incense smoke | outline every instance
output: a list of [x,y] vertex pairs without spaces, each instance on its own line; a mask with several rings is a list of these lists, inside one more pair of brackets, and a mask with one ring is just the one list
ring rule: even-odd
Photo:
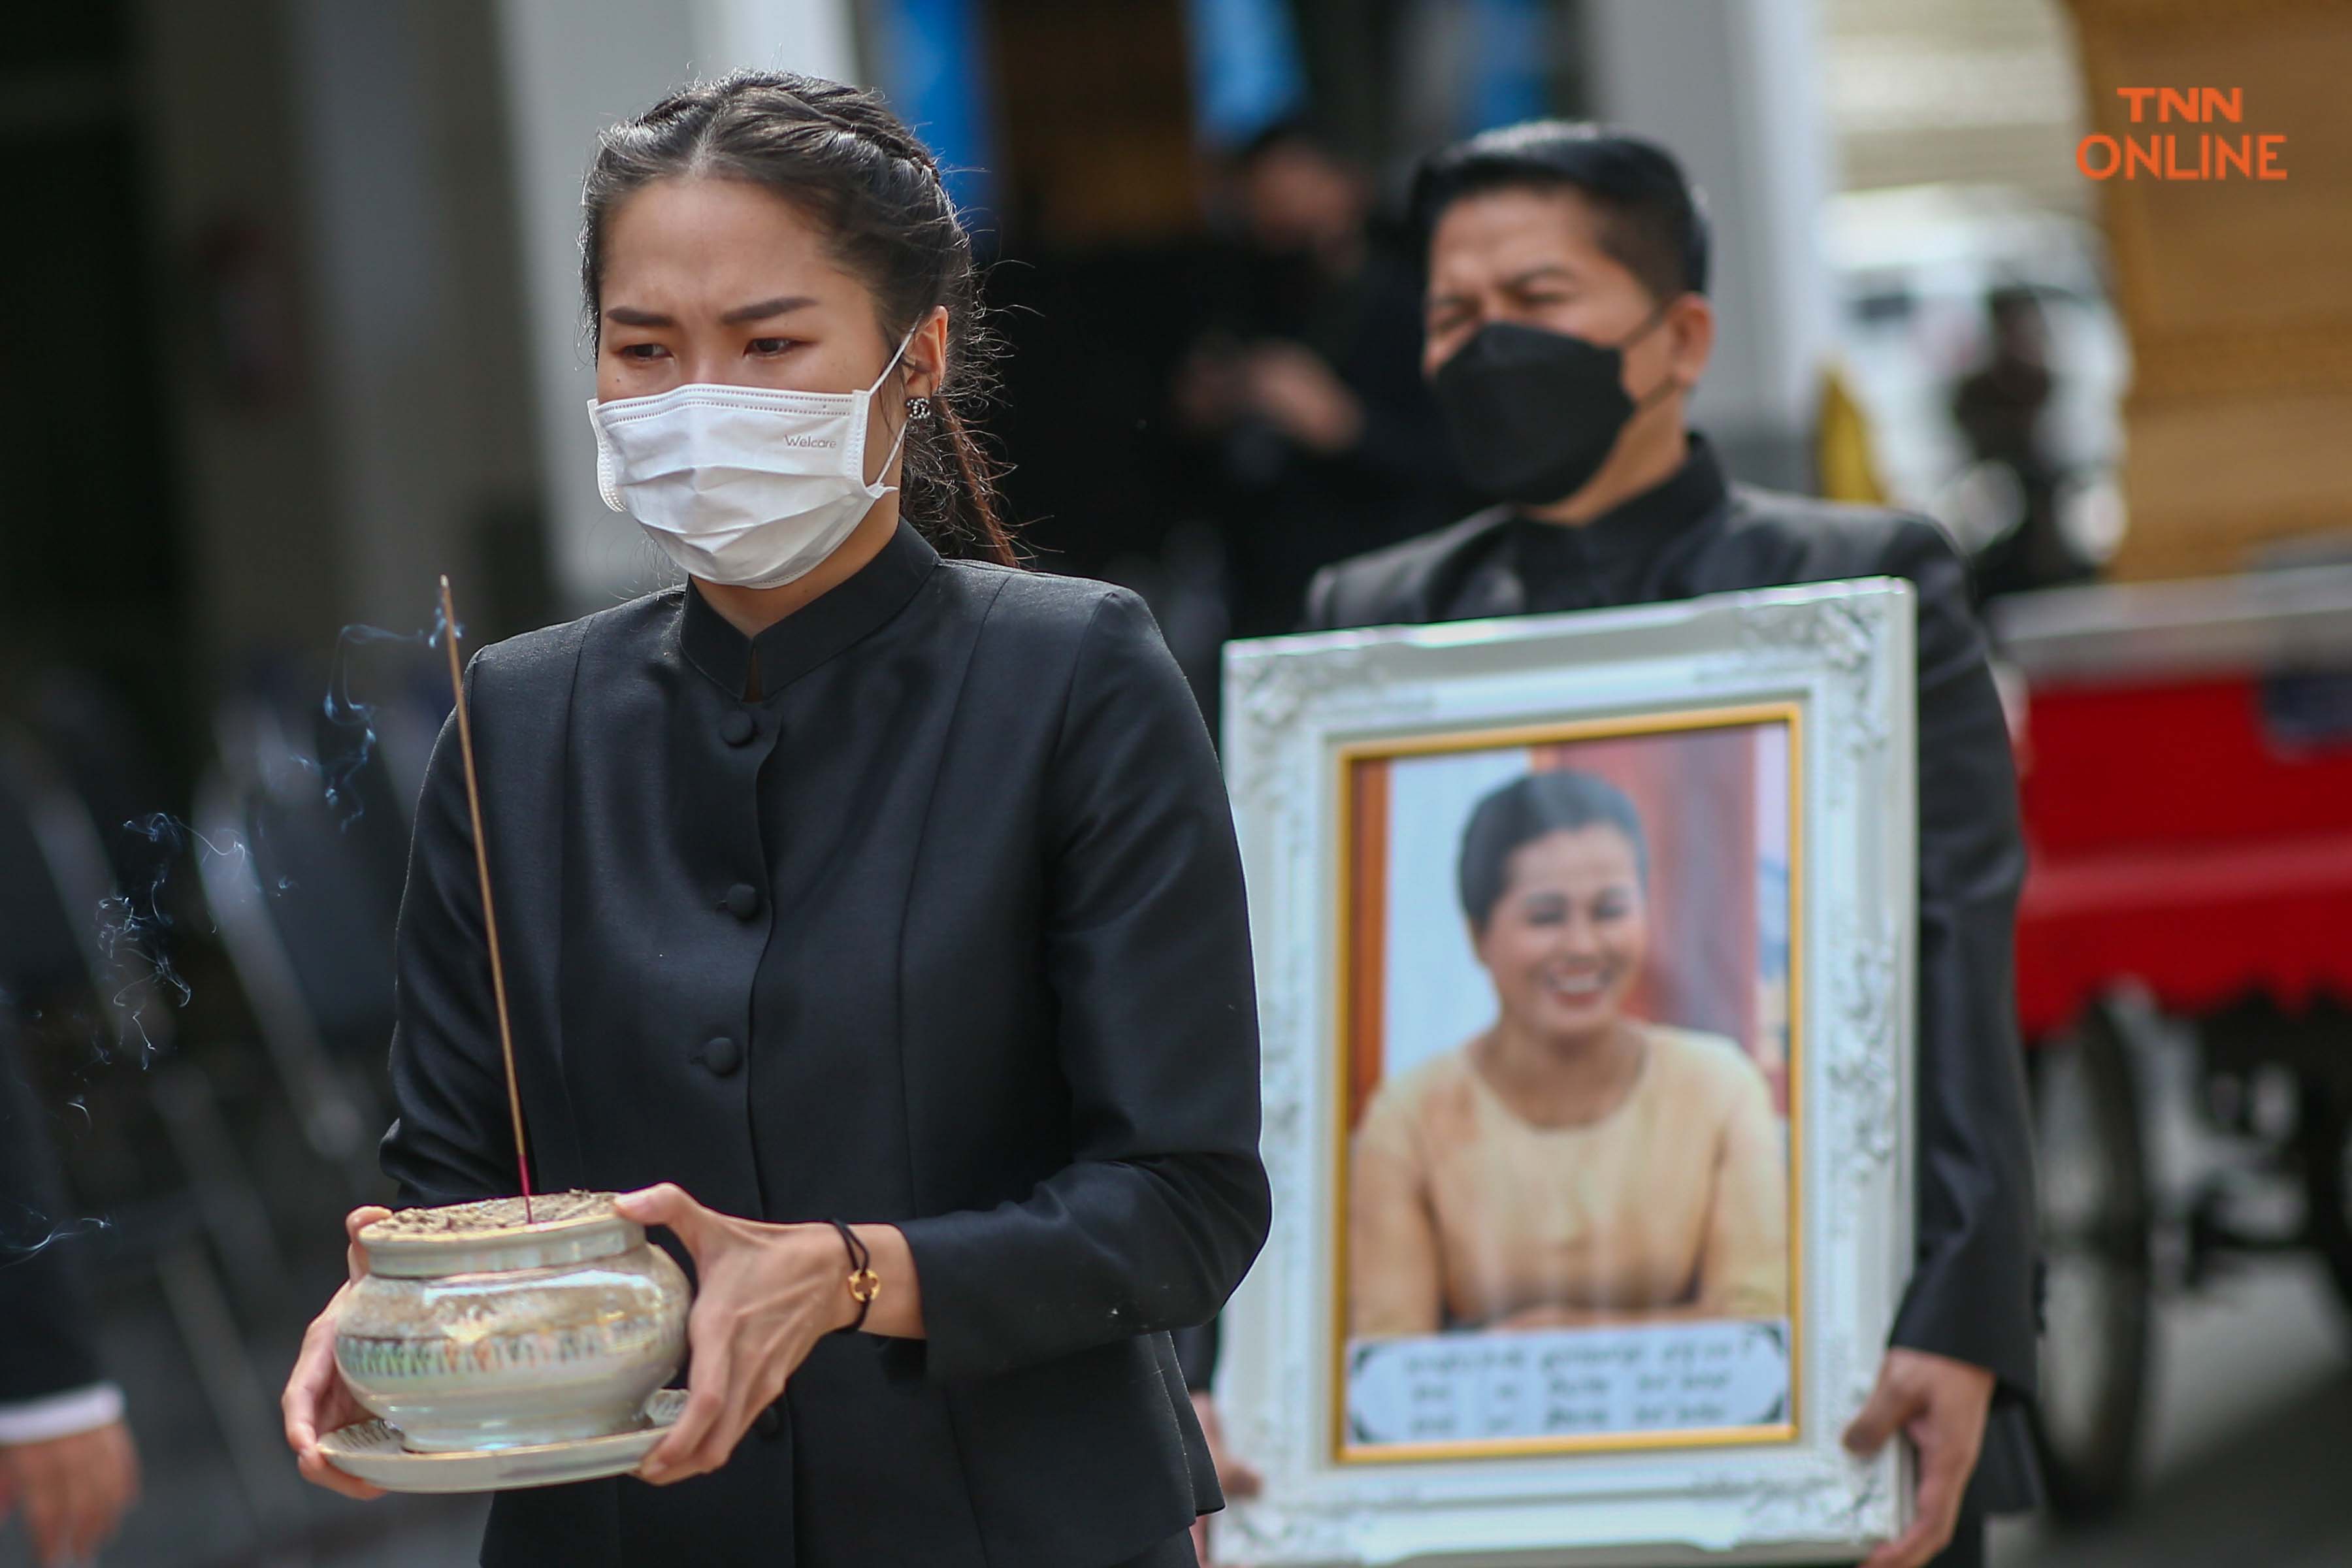
[[[123,823],[121,829],[163,850],[146,887],[123,889],[101,900],[97,916],[100,952],[125,976],[110,1001],[138,1038],[139,1066],[149,1067],[161,1050],[150,1030],[145,1009],[160,996],[182,1009],[193,999],[192,988],[173,960],[169,943],[174,921],[164,900],[173,867],[185,856],[253,859],[255,847],[235,829],[216,829],[213,837],[169,813],[157,812]],[[355,650],[385,644],[438,648],[447,629],[436,605],[429,626],[419,632],[396,632],[360,623],[341,627],[320,710],[325,725],[317,758],[290,751],[286,760],[318,780],[322,797],[344,833],[366,815],[358,780],[379,750],[378,704],[353,695],[351,667]],[[290,877],[262,880],[262,892],[273,898],[294,889]],[[99,1063],[103,1066],[111,1054],[100,1044]]]
[[[101,898],[95,913],[97,966],[91,977],[104,1016],[90,1022],[88,1056],[74,1070],[79,1091],[64,1103],[89,1124],[87,1088],[97,1072],[126,1058],[146,1070],[169,1049],[172,1033],[152,1012],[160,1005],[175,1010],[188,1007],[194,991],[173,956],[173,939],[183,919],[194,915],[216,935],[209,910],[200,899],[175,917],[173,902],[177,868],[219,858],[253,864],[262,824],[250,820],[250,834],[218,825],[208,834],[171,812],[154,811],[121,823],[119,831],[155,847],[152,870]],[[289,746],[283,760],[316,780],[322,798],[341,830],[347,833],[367,812],[360,780],[380,751],[379,704],[356,696],[352,666],[360,650],[391,644],[438,650],[451,631],[436,604],[426,628],[403,633],[357,623],[341,627],[320,712],[322,719],[315,758]],[[22,1263],[61,1241],[111,1229],[111,1222],[100,1215],[58,1221],[21,1201],[0,1201],[0,1268]],[[295,889],[291,877],[256,877],[263,895],[274,899]],[[0,1009],[14,1008],[17,1000],[0,989]],[[23,1016],[37,1023],[44,1011],[36,1007]]]
[[429,626],[422,632],[401,633],[360,624],[348,625],[339,630],[335,656],[321,710],[330,734],[349,736],[349,743],[320,747],[322,756],[314,760],[297,756],[292,760],[319,775],[328,805],[337,813],[340,826],[346,831],[365,814],[365,804],[356,792],[355,782],[375,752],[379,741],[376,726],[377,704],[355,700],[350,687],[351,654],[359,647],[388,644],[439,648],[446,629],[437,604]]
[[[103,1216],[89,1215],[54,1225],[41,1213],[22,1205],[11,1205],[22,1222],[0,1225],[0,1268],[21,1265],[59,1242],[110,1230],[113,1223]],[[16,1240],[16,1234],[29,1235],[37,1229],[37,1237],[30,1240]]]

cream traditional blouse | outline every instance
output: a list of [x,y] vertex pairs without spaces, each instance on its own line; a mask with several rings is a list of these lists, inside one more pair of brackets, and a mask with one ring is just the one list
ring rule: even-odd
[[1730,1039],[1646,1024],[1644,1058],[1625,1100],[1599,1121],[1558,1129],[1531,1125],[1511,1110],[1473,1066],[1466,1046],[1419,1066],[1377,1090],[1353,1142],[1348,1238],[1351,1338],[1427,1334],[1449,1328],[1538,1326],[1586,1314],[1675,1310],[1682,1316],[1776,1317],[1787,1311],[1787,1162],[1784,1135],[1761,1073]]

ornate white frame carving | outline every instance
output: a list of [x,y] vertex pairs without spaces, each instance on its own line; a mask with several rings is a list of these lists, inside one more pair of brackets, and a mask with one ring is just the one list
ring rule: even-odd
[[[1225,758],[1250,890],[1264,1042],[1265,1155],[1276,1197],[1271,1240],[1226,1314],[1218,1391],[1230,1442],[1266,1473],[1265,1496],[1221,1516],[1220,1558],[1269,1568],[1408,1563],[1449,1568],[1798,1563],[1852,1559],[1908,1522],[1911,1485],[1899,1444],[1867,1464],[1846,1456],[1837,1436],[1867,1394],[1909,1269],[1912,1222],[1910,1075],[1916,895],[1914,608],[1909,584],[1879,579],[1763,591],[1622,610],[1302,636],[1234,644],[1224,664]],[[1787,702],[1800,709],[1802,947],[1800,1076],[1800,1431],[1794,1442],[1517,1457],[1341,1462],[1332,1449],[1330,1324],[1337,1128],[1340,748],[1365,741]]]

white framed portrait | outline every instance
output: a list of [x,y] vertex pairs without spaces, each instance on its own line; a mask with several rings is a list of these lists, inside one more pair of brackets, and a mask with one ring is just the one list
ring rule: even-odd
[[1837,1439],[1867,1394],[1909,1269],[1911,998],[1916,908],[1912,589],[1874,579],[1609,611],[1259,639],[1227,650],[1224,750],[1249,884],[1264,1032],[1265,1153],[1276,1194],[1273,1237],[1225,1316],[1218,1391],[1230,1442],[1266,1473],[1265,1494],[1225,1516],[1220,1559],[1273,1565],[1797,1563],[1853,1559],[1907,1523],[1910,1490],[1900,1444],[1859,1461]]

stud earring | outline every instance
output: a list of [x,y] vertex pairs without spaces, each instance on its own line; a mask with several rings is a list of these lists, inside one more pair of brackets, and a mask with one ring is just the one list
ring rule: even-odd
[[929,420],[932,416],[932,402],[929,396],[915,396],[907,399],[906,405],[907,414],[909,420],[919,421]]

